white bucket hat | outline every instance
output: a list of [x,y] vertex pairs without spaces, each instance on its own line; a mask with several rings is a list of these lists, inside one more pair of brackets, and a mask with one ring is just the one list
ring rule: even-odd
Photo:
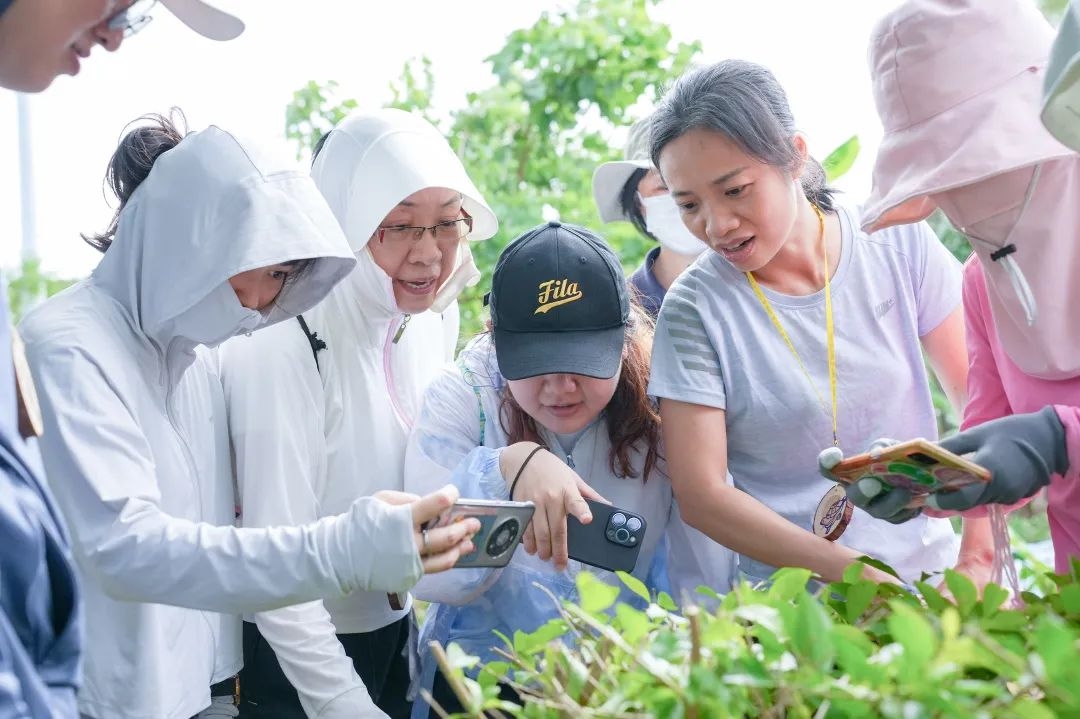
[[1041,118],[1048,131],[1058,140],[1074,150],[1080,150],[1080,8],[1075,1],[1070,2],[1053,44],[1045,78],[1044,93],[1044,105],[1042,109]]
[[640,120],[631,127],[624,155],[624,160],[604,163],[597,167],[593,177],[593,194],[601,220],[606,223],[616,221],[631,221],[622,208],[620,198],[624,186],[632,174],[639,169],[650,169],[654,167],[649,155],[649,122],[646,118]]
[[191,29],[209,39],[221,41],[231,40],[239,36],[245,29],[244,23],[238,18],[199,0],[160,0],[162,4],[175,16]]

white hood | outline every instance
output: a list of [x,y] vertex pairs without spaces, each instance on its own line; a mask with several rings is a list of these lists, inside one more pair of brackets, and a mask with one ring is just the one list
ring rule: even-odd
[[[233,336],[290,318],[311,308],[356,265],[338,225],[310,179],[287,156],[212,127],[187,136],[177,147],[158,158],[149,176],[135,191],[121,214],[115,240],[94,272],[91,281],[119,301],[132,315],[134,322],[163,352],[176,345],[216,345]],[[244,271],[288,261],[313,258],[313,266],[285,287],[273,307],[263,313],[243,308],[229,284],[229,278]]]
[[[401,490],[405,445],[425,387],[454,356],[460,318],[452,300],[477,275],[467,241],[459,243],[458,263],[450,281],[440,288],[435,308],[406,318],[396,305],[390,277],[377,266],[366,244],[378,226],[401,200],[427,187],[447,187],[462,193],[464,209],[474,218],[472,240],[491,238],[498,223],[447,142],[428,122],[397,109],[351,114],[331,132],[311,172],[358,257],[359,265],[320,305],[304,315],[308,327],[326,344],[316,355],[297,323],[288,323],[225,343],[221,356],[244,524],[272,526],[311,521],[351,506],[355,499],[385,489]],[[256,618],[309,711],[333,701],[335,710],[315,709],[322,716],[371,716],[372,711],[356,705],[355,681],[351,661],[312,661],[316,653],[344,660],[335,633],[371,632],[400,619],[408,612],[391,609],[384,594],[355,592],[345,599],[327,599],[321,608],[264,614]]]
[[[312,176],[344,230],[347,240],[361,263],[354,282],[364,299],[393,314],[399,312],[394,302],[390,278],[376,266],[369,252],[364,251],[378,226],[400,201],[418,191],[433,187],[444,187],[460,192],[463,197],[463,207],[473,218],[473,229],[468,239],[476,242],[494,236],[498,229],[497,219],[466,172],[461,162],[439,131],[421,117],[395,108],[352,113],[332,130],[312,168]],[[480,278],[467,243],[461,243],[454,272],[437,294],[433,310],[440,313],[467,287],[476,283]]]

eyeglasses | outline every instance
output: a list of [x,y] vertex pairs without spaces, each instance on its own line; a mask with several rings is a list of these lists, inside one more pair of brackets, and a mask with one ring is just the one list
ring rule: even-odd
[[378,227],[378,238],[380,242],[396,246],[406,246],[420,241],[425,233],[430,231],[435,240],[439,243],[460,241],[471,232],[473,225],[473,218],[463,211],[464,217],[455,220],[443,222],[432,226],[396,226]]
[[127,38],[142,30],[153,19],[150,13],[159,0],[136,0],[131,5],[118,12],[108,19],[107,25],[110,30],[123,30],[123,37]]

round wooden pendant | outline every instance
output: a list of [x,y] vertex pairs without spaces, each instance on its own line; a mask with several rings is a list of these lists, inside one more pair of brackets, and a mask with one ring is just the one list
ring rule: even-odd
[[847,497],[844,488],[836,483],[821,499],[814,514],[813,527],[814,533],[830,541],[835,541],[843,534],[850,522],[853,514],[853,506]]

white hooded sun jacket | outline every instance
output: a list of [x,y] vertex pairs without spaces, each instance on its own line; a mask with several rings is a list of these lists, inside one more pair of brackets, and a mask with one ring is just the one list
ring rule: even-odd
[[[227,338],[290,318],[317,303],[356,264],[337,224],[309,178],[292,164],[213,127],[189,136],[161,157],[122,211],[115,240],[91,276],[30,312],[20,328],[41,398],[45,429],[41,442],[47,478],[70,528],[85,596],[86,621],[84,678],[79,697],[80,712],[101,719],[186,719],[210,704],[209,685],[235,673],[241,664],[238,614],[369,588],[403,592],[423,573],[413,539],[411,510],[368,500],[341,508],[349,513],[307,527],[244,531],[234,528],[234,496],[223,398],[214,347]],[[243,308],[227,279],[245,270],[311,257],[315,263],[283,289],[274,307],[262,313]]]
[[[424,119],[399,110],[356,112],[333,129],[313,166],[313,178],[337,217],[358,260],[357,267],[320,305],[303,315],[311,330],[327,346],[316,354],[297,321],[286,323],[250,337],[237,337],[222,348],[222,366],[245,527],[306,522],[341,511],[359,497],[403,486],[403,462],[408,435],[426,385],[453,356],[459,324],[456,296],[479,278],[467,241],[460,244],[454,272],[436,294],[435,309],[409,317],[397,309],[390,277],[376,265],[366,243],[396,204],[419,190],[436,186],[462,192],[464,208],[475,220],[469,240],[485,240],[496,233],[497,221],[444,137]],[[335,634],[371,632],[403,618],[410,607],[394,610],[383,592],[357,592],[347,597],[262,613],[253,617],[296,690],[309,717],[381,717]]]

